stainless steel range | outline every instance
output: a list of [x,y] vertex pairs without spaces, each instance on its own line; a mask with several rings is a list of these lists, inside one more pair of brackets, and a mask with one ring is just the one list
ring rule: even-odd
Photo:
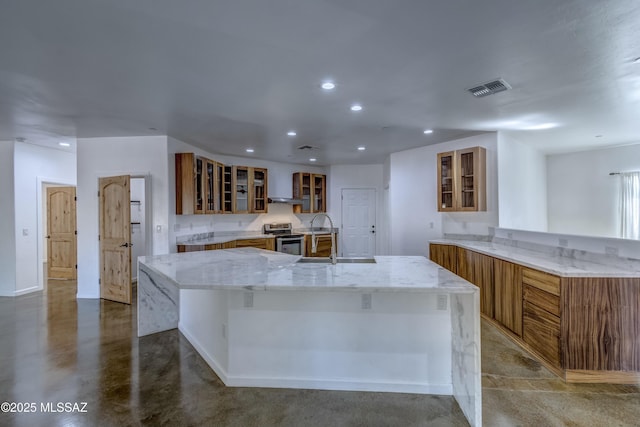
[[276,251],[294,255],[300,255],[304,256],[304,235],[300,234],[292,234],[292,223],[274,223],[272,224],[264,224],[264,233],[276,235],[275,240]]

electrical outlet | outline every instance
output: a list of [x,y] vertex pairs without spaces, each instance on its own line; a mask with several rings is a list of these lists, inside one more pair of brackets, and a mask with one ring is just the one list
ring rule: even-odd
[[176,223],[175,225],[174,223],[174,231],[176,232],[180,231],[181,225]]
[[226,330],[226,324],[223,323],[222,326],[222,337],[226,339],[227,335]]
[[437,298],[437,310],[447,310],[447,295],[438,295]]
[[361,308],[367,310],[372,308],[372,298],[371,294],[362,294],[361,299]]
[[430,222],[429,224],[429,228],[432,229],[434,228],[434,222]]
[[559,241],[559,246],[564,247],[568,247],[568,239],[560,238]]
[[24,236],[28,236],[29,234],[29,229],[25,228],[26,229],[22,229],[22,235]]
[[510,232],[507,233],[507,238],[510,239],[514,238],[513,237],[512,233]]
[[253,297],[253,293],[251,292],[245,292],[244,295],[244,307],[247,308],[252,308],[254,303]]

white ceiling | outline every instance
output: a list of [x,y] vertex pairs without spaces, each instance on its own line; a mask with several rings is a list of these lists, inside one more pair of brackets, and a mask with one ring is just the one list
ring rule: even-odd
[[[319,164],[380,163],[388,153],[487,131],[514,130],[514,137],[548,152],[569,151],[598,145],[640,143],[640,64],[633,61],[640,56],[640,2],[636,0],[458,0],[436,1],[412,0],[181,0],[55,0],[0,2],[0,140],[22,137],[33,143],[48,144],[84,137],[166,134],[219,154],[244,155],[247,147],[255,148],[254,157],[291,162],[307,162],[309,157],[317,157]],[[510,83],[514,89],[484,98],[475,98],[464,90],[500,76]],[[324,92],[319,85],[330,77],[338,86],[331,92]],[[557,123],[557,128],[535,131],[522,129],[545,123]],[[295,149],[304,143],[319,148],[311,153]],[[354,101],[365,108],[356,114],[348,109]],[[285,134],[292,128],[299,134],[293,139]],[[423,129],[434,128],[434,134],[424,135]],[[367,151],[356,151],[357,145],[366,145]]]

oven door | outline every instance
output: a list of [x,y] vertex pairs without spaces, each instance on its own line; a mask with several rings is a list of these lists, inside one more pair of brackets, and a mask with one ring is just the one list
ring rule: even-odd
[[276,237],[276,251],[294,255],[304,255],[304,237]]

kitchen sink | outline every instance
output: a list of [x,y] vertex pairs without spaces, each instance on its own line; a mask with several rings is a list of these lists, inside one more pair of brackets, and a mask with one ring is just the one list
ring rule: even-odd
[[[376,263],[375,258],[342,258],[337,258],[337,263],[366,263],[364,264]],[[301,263],[322,263],[326,264],[331,263],[331,259],[322,257],[303,257],[296,262]]]

